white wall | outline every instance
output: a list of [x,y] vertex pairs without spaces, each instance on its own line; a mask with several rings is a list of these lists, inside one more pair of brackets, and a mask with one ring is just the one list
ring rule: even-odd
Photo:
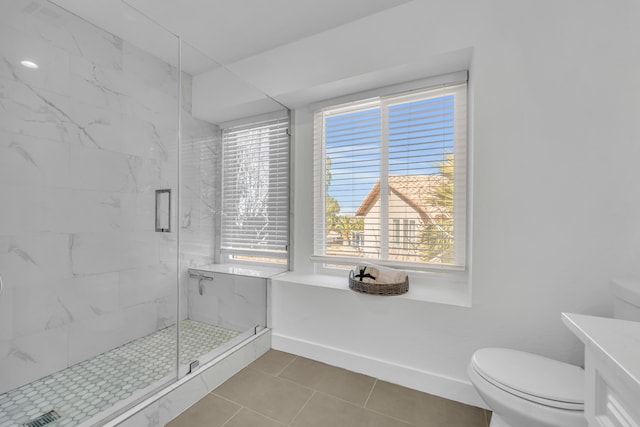
[[[611,311],[607,281],[622,274],[640,274],[640,192],[637,184],[640,180],[640,127],[637,123],[640,116],[640,4],[633,1],[452,1],[436,0],[414,2],[298,42],[290,53],[300,63],[315,56],[322,60],[322,74],[300,77],[321,86],[323,78],[335,80],[359,73],[356,68],[383,69],[472,47],[470,74],[471,137],[473,152],[472,288],[473,307],[464,308],[393,298],[368,297],[339,290],[274,281],[272,292],[274,346],[353,368],[358,362],[368,373],[463,401],[480,404],[471,391],[464,370],[473,351],[485,346],[508,346],[575,363],[582,362],[582,347],[560,322],[561,311],[608,315]],[[312,234],[312,115],[307,107],[295,110],[294,266],[297,272],[309,272]]]

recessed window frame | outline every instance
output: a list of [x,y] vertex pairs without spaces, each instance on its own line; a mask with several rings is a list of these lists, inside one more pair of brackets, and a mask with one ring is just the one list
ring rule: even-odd
[[[291,146],[290,130],[291,122],[291,115],[289,111],[263,115],[221,124],[222,158],[221,167],[220,211],[218,228],[220,232],[218,251],[221,263],[257,265],[288,268],[290,261],[290,189],[291,172],[290,168]],[[274,175],[279,175],[286,178],[286,183],[282,184],[282,178],[278,177],[278,193],[276,202],[279,206],[276,220],[278,224],[278,234],[277,241],[280,247],[276,249],[261,249],[257,247],[250,247],[234,246],[229,235],[229,227],[226,221],[231,214],[229,204],[228,184],[237,178],[229,173],[229,144],[228,135],[230,131],[258,129],[264,127],[277,129],[279,141],[275,141],[276,149],[280,151],[286,150],[286,154],[278,154],[277,165],[268,164],[269,174]]]
[[[467,231],[470,218],[470,204],[468,200],[470,191],[469,179],[471,167],[468,160],[470,151],[468,133],[469,112],[467,107],[468,71],[462,71],[449,74],[387,87],[322,102],[311,106],[314,118],[314,252],[310,259],[315,263],[317,272],[329,273],[342,271],[360,263],[368,263],[399,268],[416,272],[452,273],[456,276],[461,273],[466,274],[469,268],[470,240]],[[405,262],[387,259],[371,259],[355,257],[341,257],[329,256],[318,252],[317,224],[324,224],[324,216],[323,209],[318,209],[319,193],[324,194],[325,184],[322,177],[325,166],[322,162],[324,158],[323,147],[316,142],[323,137],[318,119],[320,111],[329,109],[336,113],[341,108],[347,111],[360,104],[366,109],[367,102],[374,106],[381,97],[400,99],[406,96],[408,100],[417,93],[432,90],[445,90],[449,87],[463,85],[464,89],[458,96],[455,103],[464,102],[464,116],[456,116],[457,125],[456,138],[461,139],[455,143],[455,196],[456,210],[455,227],[456,263],[442,264],[419,262]],[[390,240],[393,232],[391,220],[387,215],[387,226],[380,224],[387,236],[386,240],[387,250],[392,248]],[[395,243],[397,248],[402,249],[407,243],[405,237],[405,226],[401,220],[398,231],[400,241]]]

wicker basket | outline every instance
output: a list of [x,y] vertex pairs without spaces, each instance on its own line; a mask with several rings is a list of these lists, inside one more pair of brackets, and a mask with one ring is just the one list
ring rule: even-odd
[[354,291],[367,294],[387,296],[400,295],[405,293],[408,291],[409,283],[408,276],[404,283],[388,284],[379,284],[362,282],[355,279],[355,273],[352,269],[349,274],[349,288]]

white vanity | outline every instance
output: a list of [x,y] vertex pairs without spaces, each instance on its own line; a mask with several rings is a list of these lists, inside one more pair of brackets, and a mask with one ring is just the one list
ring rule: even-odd
[[640,322],[605,318],[585,315],[562,313],[562,319],[565,324],[585,345],[585,414],[590,427],[640,427]]

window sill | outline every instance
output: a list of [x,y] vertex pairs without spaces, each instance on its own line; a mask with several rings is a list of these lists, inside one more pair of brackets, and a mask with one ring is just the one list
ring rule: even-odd
[[[394,296],[385,296],[381,298],[395,298],[427,302],[464,307],[471,307],[471,294],[469,284],[449,277],[437,277],[440,275],[409,275],[409,291],[405,294]],[[347,276],[337,276],[326,274],[307,274],[292,272],[287,272],[271,278],[274,283],[280,282],[290,284],[295,284],[320,287],[348,292],[369,297],[379,297],[354,292],[349,289]]]

